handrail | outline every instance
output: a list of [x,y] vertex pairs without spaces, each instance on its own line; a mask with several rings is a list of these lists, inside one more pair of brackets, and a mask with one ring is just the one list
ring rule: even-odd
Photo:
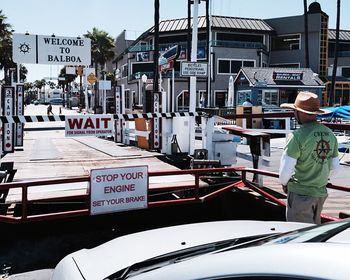
[[[165,186],[154,188],[149,188],[148,192],[149,194],[148,206],[152,207],[181,204],[196,203],[202,203],[235,188],[247,187],[253,191],[258,193],[267,199],[281,206],[285,207],[285,203],[267,192],[247,179],[247,173],[257,174],[277,178],[279,177],[278,173],[263,170],[248,168],[239,166],[233,167],[207,168],[198,169],[180,170],[152,171],[148,173],[149,177],[166,176],[183,175],[190,174],[194,176],[194,184],[190,184],[185,186]],[[36,221],[90,215],[90,190],[87,186],[86,194],[79,194],[64,196],[59,196],[54,198],[28,199],[28,190],[32,187],[44,187],[48,185],[59,184],[65,184],[81,182],[90,182],[90,175],[84,175],[64,178],[50,179],[5,183],[0,185],[0,191],[7,191],[13,188],[22,188],[21,209],[20,216],[0,215],[0,222],[19,223],[19,222]],[[241,179],[234,183],[215,188],[210,190],[201,196],[200,187],[200,177],[206,175],[213,173],[224,173],[241,172]],[[73,201],[78,199],[82,206],[81,209],[77,209],[66,211],[61,211],[31,215],[28,208],[31,204],[41,202]],[[181,198],[176,199],[158,200],[153,195],[166,192],[182,191],[191,190],[190,194]],[[328,184],[327,188],[350,192],[350,187]],[[322,214],[322,221],[338,220],[338,218]]]

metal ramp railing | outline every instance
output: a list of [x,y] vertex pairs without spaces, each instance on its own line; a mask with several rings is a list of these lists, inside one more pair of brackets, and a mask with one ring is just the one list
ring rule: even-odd
[[[267,200],[285,208],[285,202],[265,190],[247,179],[247,174],[257,174],[270,177],[279,178],[277,173],[242,167],[230,167],[228,168],[214,168],[164,171],[148,172],[149,177],[162,177],[187,174],[194,176],[194,183],[184,186],[169,186],[165,183],[161,186],[148,189],[148,207],[154,207],[194,203],[204,203],[218,196],[235,189],[247,188],[260,195]],[[21,188],[21,199],[15,203],[10,205],[4,202],[0,205],[0,222],[15,223],[30,222],[65,218],[90,215],[90,198],[89,187],[84,193],[68,195],[59,195],[53,198],[45,198],[29,199],[30,188],[37,187],[44,189],[48,185],[66,184],[80,182],[90,182],[90,175],[73,177],[8,183],[0,184],[0,191],[7,191],[14,188]],[[215,174],[224,177],[223,174],[234,174],[236,179],[213,187],[209,185],[205,187],[200,184],[200,180],[209,175]],[[350,187],[332,185],[330,184],[326,187],[342,191],[350,192]],[[56,206],[40,211],[32,209],[41,204]],[[322,222],[340,219],[340,218],[322,214]],[[72,208],[56,207],[57,205],[64,206],[64,203],[68,203]]]

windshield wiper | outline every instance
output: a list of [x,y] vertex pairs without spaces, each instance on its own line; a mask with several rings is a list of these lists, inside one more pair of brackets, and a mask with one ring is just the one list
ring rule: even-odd
[[118,280],[125,279],[131,275],[140,274],[144,272],[159,268],[164,266],[190,258],[213,252],[219,250],[252,240],[253,239],[259,238],[262,236],[256,236],[252,237],[248,237],[231,239],[222,241],[205,244],[180,250],[159,256],[140,262],[134,264],[111,275],[105,278],[104,280]]

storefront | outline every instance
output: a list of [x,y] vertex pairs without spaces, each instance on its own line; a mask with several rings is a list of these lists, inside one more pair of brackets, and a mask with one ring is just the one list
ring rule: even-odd
[[234,86],[235,106],[242,105],[244,101],[248,98],[250,99],[254,106],[262,106],[263,109],[268,109],[279,108],[280,104],[285,103],[293,103],[299,91],[307,90],[313,92],[318,95],[322,103],[322,92],[325,86],[321,79],[311,69],[283,68],[262,68],[242,67],[234,81]]

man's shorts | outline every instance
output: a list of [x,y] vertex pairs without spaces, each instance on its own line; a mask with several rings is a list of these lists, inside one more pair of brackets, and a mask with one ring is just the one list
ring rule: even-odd
[[288,192],[287,203],[286,213],[286,217],[287,221],[300,222],[320,224],[321,220],[320,216],[323,208],[324,203],[327,197],[312,197],[310,196],[297,194],[292,192]]

